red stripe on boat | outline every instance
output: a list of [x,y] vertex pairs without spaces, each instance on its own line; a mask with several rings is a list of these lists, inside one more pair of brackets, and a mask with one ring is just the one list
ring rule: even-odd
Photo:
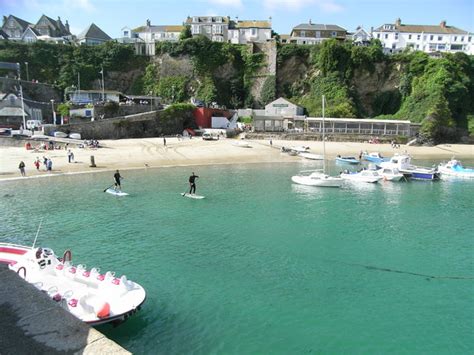
[[8,253],[13,254],[24,255],[27,251],[28,250],[14,248],[6,247],[0,247],[0,252]]
[[2,263],[11,265],[15,265],[17,262],[17,261],[6,259],[0,258],[0,263]]

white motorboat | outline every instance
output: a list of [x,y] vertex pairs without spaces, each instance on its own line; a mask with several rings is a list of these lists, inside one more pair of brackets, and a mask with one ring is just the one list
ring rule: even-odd
[[81,134],[79,133],[70,133],[69,136],[69,138],[74,139],[81,140]]
[[378,172],[382,177],[384,181],[400,181],[403,177],[404,179],[404,175],[399,172],[397,168],[393,168],[387,167],[388,168],[383,168],[378,170]]
[[[343,184],[343,180],[339,177],[330,176],[325,173],[326,169],[325,160],[325,127],[324,123],[325,101],[325,95],[322,96],[323,127],[322,131],[323,151],[322,159],[315,159],[318,160],[323,160],[323,167],[322,171],[315,171],[308,175],[298,175],[292,176],[292,181],[298,184],[311,186],[330,187],[339,187]],[[317,156],[314,154],[308,153],[309,147],[301,147],[305,150],[299,152],[298,155],[301,156],[304,154],[311,154],[311,156]]]
[[441,177],[449,177],[470,178],[474,178],[474,168],[467,168],[462,165],[460,161],[453,159],[446,163],[440,163],[437,170],[441,173]]
[[300,152],[299,151],[298,156],[311,160],[324,160],[324,156],[323,155],[315,154],[307,152]]
[[308,175],[296,175],[291,178],[293,182],[298,184],[311,186],[332,187],[340,187],[344,181],[340,177],[336,177],[330,176],[321,172],[315,171]]
[[340,175],[342,179],[353,182],[375,183],[379,182],[383,177],[375,170],[363,170],[359,172],[350,172],[346,170]]
[[385,161],[388,161],[388,159],[383,157],[379,152],[373,152],[369,153],[365,152],[364,154],[363,152],[362,158],[367,161],[378,164]]
[[382,162],[378,165],[383,168],[397,168],[404,176],[409,177],[416,180],[435,180],[439,179],[439,173],[436,169],[432,168],[422,167],[411,165],[411,157],[408,155],[394,155],[390,160],[386,162]]
[[66,133],[58,131],[55,131],[53,134],[54,137],[57,138],[66,138],[69,136]]
[[132,281],[128,280],[126,276],[116,277],[113,272],[101,273],[97,267],[87,270],[85,266],[71,264],[71,251],[66,251],[62,258],[58,258],[50,248],[30,247],[4,243],[0,243],[0,263],[8,264],[10,269],[16,272],[28,282],[32,284],[40,290],[45,292],[54,300],[71,313],[83,321],[91,325],[96,325],[111,322],[119,323],[140,309],[146,297],[146,293],[142,286]]

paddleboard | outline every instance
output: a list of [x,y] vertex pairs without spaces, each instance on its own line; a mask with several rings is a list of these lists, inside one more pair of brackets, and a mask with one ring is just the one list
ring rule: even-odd
[[181,193],[181,197],[182,196],[195,199],[201,199],[205,198],[205,196],[193,194],[185,193]]
[[116,189],[110,188],[105,191],[106,192],[113,195],[118,196],[128,196],[129,194],[124,192],[118,191],[114,190]]

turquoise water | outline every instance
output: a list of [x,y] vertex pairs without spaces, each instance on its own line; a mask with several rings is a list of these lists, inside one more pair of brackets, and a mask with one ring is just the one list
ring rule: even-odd
[[[148,297],[142,311],[117,328],[106,326],[98,329],[132,352],[169,354],[330,353],[372,354],[377,353],[472,353],[474,349],[474,292],[473,235],[474,181],[458,181],[387,183],[339,189],[325,189],[293,185],[289,178],[302,169],[311,169],[310,165],[288,163],[211,166],[124,171],[123,189],[131,196],[118,198],[102,192],[111,183],[112,173],[90,174],[51,178],[0,182],[0,240],[31,245],[39,220],[44,217],[38,244],[52,248],[59,254],[69,247],[76,262],[122,273],[146,287]],[[193,170],[199,176],[197,193],[207,196],[205,200],[193,200],[179,196],[187,187],[187,178]],[[332,166],[334,172],[342,169]]]

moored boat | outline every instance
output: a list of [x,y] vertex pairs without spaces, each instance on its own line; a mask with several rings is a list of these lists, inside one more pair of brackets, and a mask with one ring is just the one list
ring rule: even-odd
[[404,179],[404,175],[399,172],[397,168],[390,168],[386,167],[388,168],[383,168],[378,170],[378,173],[382,176],[383,180],[388,181],[400,181],[403,177]]
[[355,164],[359,164],[360,162],[356,157],[352,156],[342,156],[338,155],[336,158],[336,162],[340,163]]
[[471,178],[474,178],[474,168],[467,168],[462,165],[460,161],[452,159],[446,163],[440,163],[438,166],[438,170],[441,174],[441,177],[447,176],[448,177]]
[[365,152],[362,156],[363,159],[370,162],[377,163],[377,164],[386,161],[388,161],[388,159],[383,157],[380,153],[376,152],[373,152],[369,153]]
[[340,177],[336,177],[330,176],[322,172],[315,171],[308,175],[296,175],[291,178],[293,182],[302,185],[312,186],[329,187],[340,187],[344,181]]
[[353,182],[375,183],[379,181],[383,178],[377,171],[373,170],[362,170],[358,172],[350,172],[346,170],[346,171],[342,172],[340,176],[341,176],[342,179]]
[[71,251],[66,251],[62,258],[58,258],[50,248],[30,247],[5,243],[0,243],[0,263],[8,264],[9,268],[17,273],[27,281],[42,291],[46,292],[50,297],[71,313],[83,321],[91,325],[96,325],[111,322],[119,322],[125,320],[139,309],[145,300],[146,293],[142,286],[132,281],[128,280],[126,276],[116,277],[113,272],[100,273],[98,267],[87,270],[85,266],[71,264]]
[[389,161],[380,163],[381,168],[397,168],[403,175],[412,179],[419,180],[435,180],[439,179],[439,172],[434,168],[422,167],[411,165],[411,157],[407,155],[396,155],[391,157]]
[[298,156],[311,160],[324,160],[324,156],[323,155],[315,154],[307,152],[300,152],[299,151]]

